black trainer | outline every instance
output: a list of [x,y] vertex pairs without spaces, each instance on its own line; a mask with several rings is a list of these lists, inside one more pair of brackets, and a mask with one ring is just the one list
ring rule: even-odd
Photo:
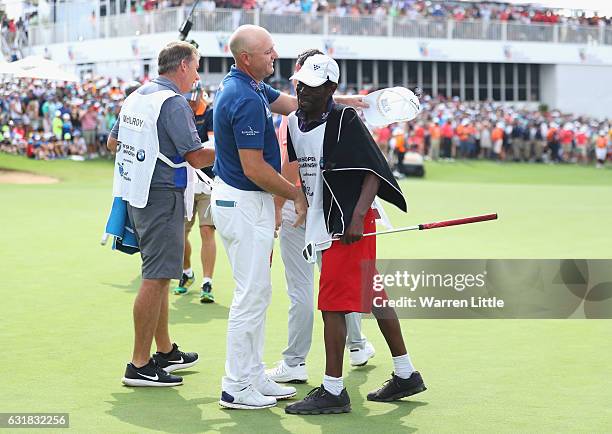
[[284,411],[288,414],[305,415],[334,414],[347,413],[351,411],[350,399],[346,390],[342,390],[341,394],[337,396],[330,393],[322,385],[310,391],[303,400],[287,406]]
[[391,379],[387,380],[380,389],[369,393],[367,396],[367,400],[371,401],[388,402],[398,400],[402,398],[417,394],[426,390],[427,390],[420,373],[418,371],[414,371],[409,378],[405,379],[400,378],[393,373],[391,375]]
[[145,367],[136,368],[132,363],[128,363],[126,369],[122,382],[125,386],[142,387],[146,386],[161,387],[166,387],[177,386],[183,384],[183,380],[181,377],[169,374],[159,367],[152,358],[151,358]]
[[177,344],[173,343],[173,350],[169,353],[163,353],[157,352],[152,356],[158,366],[168,373],[172,372],[176,370],[188,368],[194,366],[199,360],[197,353],[193,352],[187,353],[180,351]]

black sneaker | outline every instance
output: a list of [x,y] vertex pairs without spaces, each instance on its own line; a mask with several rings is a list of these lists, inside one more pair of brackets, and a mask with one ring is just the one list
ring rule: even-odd
[[214,303],[214,296],[212,293],[212,283],[208,282],[202,284],[200,296],[200,302],[203,303]]
[[305,415],[334,414],[347,413],[351,411],[350,399],[346,390],[344,388],[339,396],[334,395],[330,393],[322,385],[310,391],[303,400],[287,406],[284,411],[288,414]]
[[391,379],[387,380],[380,389],[369,393],[367,396],[367,400],[371,401],[388,402],[398,400],[404,397],[414,395],[427,390],[419,371],[414,371],[408,379],[403,379],[397,376],[393,372]]
[[126,369],[122,382],[125,386],[142,387],[146,386],[161,387],[166,387],[177,386],[183,384],[183,380],[181,377],[169,374],[158,366],[152,357],[144,367],[136,368],[132,363],[128,363]]
[[177,344],[173,343],[173,348],[171,352],[167,354],[157,352],[152,356],[158,366],[168,373],[176,370],[188,368],[194,366],[199,360],[197,353],[193,352],[186,353],[179,350]]

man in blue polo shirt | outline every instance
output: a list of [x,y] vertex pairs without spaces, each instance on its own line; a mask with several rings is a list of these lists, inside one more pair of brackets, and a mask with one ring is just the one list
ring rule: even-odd
[[[272,120],[272,112],[287,115],[297,109],[297,99],[274,89],[263,83],[263,79],[274,72],[274,62],[278,57],[270,34],[262,27],[246,25],[238,28],[230,37],[229,46],[235,61],[216,96],[213,124],[216,144],[215,172],[217,176],[211,199],[213,220],[227,252],[236,285],[228,320],[226,372],[222,382],[221,406],[231,408],[254,409],[275,406],[277,399],[290,398],[296,394],[295,388],[282,386],[269,379],[264,373],[263,354],[265,313],[271,298],[270,259],[274,241],[275,219],[273,194],[293,201],[297,215],[294,225],[299,226],[305,219],[307,204],[301,189],[280,176],[280,152]],[[360,97],[344,97],[336,100],[359,108],[367,107]]]
[[228,320],[226,374],[222,382],[221,406],[231,408],[254,409],[275,406],[276,400],[295,396],[296,388],[282,386],[269,379],[264,373],[263,354],[265,315],[271,296],[270,257],[274,241],[275,220],[273,194],[295,201],[296,224],[301,224],[306,214],[306,201],[301,189],[280,176],[280,152],[272,120],[272,111],[286,113],[297,105],[295,99],[272,88],[261,81],[273,72],[273,61],[278,57],[271,37],[265,29],[255,26],[242,26],[230,37],[230,46],[235,62],[217,94],[213,121],[217,154],[214,169],[217,176],[211,198],[213,220],[227,252],[236,285]]

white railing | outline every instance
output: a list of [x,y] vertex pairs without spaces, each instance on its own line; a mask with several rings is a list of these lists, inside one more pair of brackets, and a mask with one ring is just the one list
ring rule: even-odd
[[388,36],[388,21],[387,17],[375,17],[371,16],[359,17],[348,17],[328,16],[328,34],[343,35],[368,36]]
[[[341,35],[413,38],[492,40],[503,41],[597,44],[612,45],[612,28],[563,24],[527,24],[480,20],[476,21],[456,21],[449,19],[425,19],[411,20],[406,17],[368,16],[347,16],[300,14],[289,14],[281,15],[264,13],[259,10],[240,10],[218,9],[212,12],[195,11],[192,31],[221,32],[230,33],[241,24],[259,24],[273,33],[300,34]],[[86,16],[78,22],[39,25],[30,27],[29,45],[45,45],[53,43],[63,43],[87,39],[104,38],[166,32],[177,32],[189,9],[178,7],[138,14],[131,13],[102,17],[92,21]]]
[[447,25],[449,28],[449,33],[448,38],[455,39],[471,39],[494,40],[504,40],[504,23],[480,20],[478,21],[463,21],[459,22],[447,21]]
[[535,42],[555,42],[555,34],[556,26],[541,24],[507,24],[507,40],[512,41],[517,41],[522,42],[526,41]]
[[392,26],[391,34],[397,37],[408,38],[446,38],[448,33],[448,28],[446,20],[435,20],[429,21],[415,20],[411,20],[406,17],[398,17],[392,20]]
[[581,43],[579,44],[599,42],[604,43],[604,41],[600,40],[601,36],[599,27],[564,25],[559,26],[559,43]]
[[[237,10],[218,10],[213,12],[197,11],[194,13],[192,30],[197,31],[222,32],[230,33],[240,25],[249,24],[255,24],[255,13],[252,11]],[[174,31],[178,31],[178,29],[186,17],[187,9],[185,12],[178,20],[178,26],[176,21]]]
[[258,14],[258,25],[270,29],[272,33],[310,34],[324,34],[324,23],[323,16],[317,16],[301,14],[288,14],[284,15],[268,14],[263,14]]

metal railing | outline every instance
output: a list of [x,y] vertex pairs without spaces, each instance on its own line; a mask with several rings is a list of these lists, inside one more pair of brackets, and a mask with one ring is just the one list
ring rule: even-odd
[[555,32],[557,26],[542,24],[509,24],[507,27],[507,40],[511,41],[528,42],[555,42]]
[[[193,31],[220,32],[230,33],[241,24],[255,24],[263,26],[272,33],[289,34],[348,35],[356,36],[477,40],[595,44],[612,45],[612,28],[563,24],[514,23],[484,20],[464,21],[455,21],[451,19],[427,19],[411,20],[404,16],[339,16],[324,14],[269,14],[256,10],[237,10],[218,9],[211,12],[200,10],[196,11],[193,18]],[[187,8],[178,7],[137,14],[131,13],[101,17],[93,21],[87,16],[78,22],[37,25],[30,28],[29,45],[43,45],[89,39],[139,35],[166,32],[177,32],[187,13]]]
[[500,22],[482,21],[463,21],[459,22],[447,21],[447,26],[449,29],[449,33],[448,38],[453,39],[467,39],[490,40],[504,40],[503,34],[504,32],[504,24]]
[[605,43],[600,40],[600,28],[598,27],[577,26],[569,25],[559,26],[559,43],[579,43],[581,44],[598,42]]
[[[213,12],[197,11],[194,13],[192,30],[199,31],[205,30],[211,32],[223,32],[232,33],[238,26],[246,24],[255,24],[255,14],[253,11],[235,10],[218,10]],[[178,21],[174,23],[176,27],[172,31],[178,31],[179,26],[184,21],[187,10],[185,10],[185,14],[181,15]]]
[[411,20],[406,17],[398,17],[392,20],[392,25],[391,34],[396,37],[409,38],[446,38],[448,33],[447,28],[447,22],[444,20],[423,21],[419,20]]
[[388,22],[387,17],[375,17],[371,16],[361,17],[350,17],[328,16],[324,16],[322,17],[328,21],[328,34],[364,36],[388,36]]
[[612,29],[605,29],[604,44],[611,45],[612,45]]
[[321,16],[317,16],[298,14],[277,15],[275,14],[258,14],[259,21],[259,25],[267,29],[274,29],[271,33],[300,34],[324,34],[324,22]]

